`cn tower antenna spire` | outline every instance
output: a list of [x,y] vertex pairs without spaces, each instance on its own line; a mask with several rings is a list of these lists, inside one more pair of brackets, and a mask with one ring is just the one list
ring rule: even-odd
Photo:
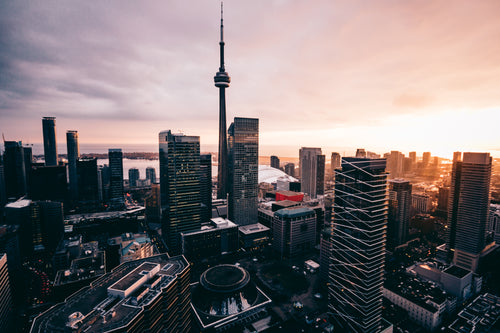
[[221,42],[223,42],[223,1],[221,1],[221,32],[220,30],[221,34]]
[[218,181],[217,198],[222,199],[227,198],[228,189],[228,161],[227,140],[226,117],[226,112],[225,89],[229,87],[230,82],[230,78],[225,69],[224,60],[224,52],[223,17],[223,3],[221,0],[221,12],[220,35],[220,67],[214,78],[215,85],[219,90],[219,132],[218,167]]

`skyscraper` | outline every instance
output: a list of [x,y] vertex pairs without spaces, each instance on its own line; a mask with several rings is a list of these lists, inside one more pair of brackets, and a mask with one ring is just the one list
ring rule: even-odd
[[67,175],[65,166],[33,166],[31,170],[28,193],[30,198],[34,200],[51,200],[63,202],[67,199]]
[[24,160],[25,156],[21,141],[4,141],[4,173],[6,194],[7,198],[19,198],[27,193],[27,183],[25,166],[25,162]]
[[45,160],[45,166],[56,166],[58,163],[58,161],[56,135],[55,131],[56,131],[55,117],[43,117],[42,121],[43,129],[44,152]]
[[325,191],[325,172],[326,156],[324,155],[318,155],[316,156],[317,160],[316,183],[316,195],[324,195]]
[[291,176],[294,177],[295,175],[295,164],[293,163],[287,163],[285,166],[285,173],[286,173]]
[[387,239],[388,247],[392,249],[406,242],[408,237],[410,214],[412,203],[412,186],[409,181],[402,179],[394,179],[389,181],[389,211],[388,222]]
[[335,170],[339,168],[341,168],[341,158],[340,154],[336,152],[332,152],[331,155],[331,171],[333,176],[335,171]]
[[404,156],[405,155],[398,151],[391,151],[387,159],[387,170],[390,174],[390,178],[392,179],[399,178],[403,176]]
[[132,187],[136,187],[137,185],[137,181],[139,180],[140,176],[139,169],[135,168],[131,168],[128,170],[129,180],[129,186]]
[[200,194],[202,213],[202,222],[207,222],[211,218],[212,206],[212,163],[211,165],[212,158],[212,154],[201,154],[200,157]]
[[258,201],[258,147],[259,123],[258,119],[250,118],[243,118],[235,117],[233,122],[229,128],[229,152],[230,178],[228,210],[229,219],[240,226],[257,223]]
[[156,183],[156,172],[154,167],[147,167],[146,170],[146,179],[149,179],[151,183],[152,184]]
[[161,195],[162,233],[166,241],[170,256],[181,253],[180,233],[201,228],[200,203],[200,141],[198,136],[186,136],[182,134],[174,134],[169,130],[159,133],[160,186]]
[[72,200],[77,200],[78,196],[78,183],[77,166],[76,168],[77,161],[80,156],[78,138],[78,132],[73,130],[69,130],[66,134],[67,148],[68,167],[69,185],[69,189],[70,195]]
[[12,323],[12,295],[7,263],[7,255],[4,253],[0,253],[0,332],[9,332],[13,330]]
[[230,78],[228,74],[225,70],[224,59],[224,51],[223,18],[223,8],[221,2],[221,14],[220,37],[220,67],[214,78],[215,85],[219,90],[219,131],[218,164],[218,182],[217,199],[225,199],[228,192],[227,186],[228,168],[228,159],[226,127],[226,113],[225,90],[228,86],[229,88]]
[[78,159],[76,163],[78,176],[78,204],[79,208],[85,211],[92,211],[98,208],[100,199],[99,196],[100,188],[99,184],[100,184],[98,172],[97,158],[87,158],[83,159]]
[[0,224],[2,221],[3,213],[2,211],[3,207],[7,201],[7,198],[5,184],[5,175],[3,159],[3,155],[1,153],[0,156]]
[[312,148],[302,147],[299,152],[299,163],[300,169],[301,187],[303,192],[309,194],[311,198],[315,198],[317,194],[317,180],[318,160],[317,156],[322,154],[321,148]]
[[424,152],[422,156],[422,167],[424,168],[428,166],[430,161],[431,156],[431,152]]
[[492,159],[488,153],[464,153],[462,161],[459,154],[454,154],[454,159],[452,173],[452,181],[450,192],[448,218],[448,228],[450,231],[448,242],[450,250],[454,250],[453,263],[462,268],[469,270],[476,271],[478,266],[479,257],[486,245],[486,232],[488,220],[490,197],[490,190],[492,163]]
[[270,166],[274,168],[279,169],[280,167],[280,161],[278,157],[273,155],[273,156],[270,157]]
[[339,325],[343,327],[344,331],[370,333],[379,331],[381,323],[383,275],[386,235],[387,211],[387,175],[385,171],[386,159],[342,158],[342,170],[337,170],[335,177],[335,199],[332,227],[331,263],[329,275],[329,308]]
[[108,153],[110,173],[110,191],[109,195],[111,200],[123,201],[123,154],[121,149],[109,149]]

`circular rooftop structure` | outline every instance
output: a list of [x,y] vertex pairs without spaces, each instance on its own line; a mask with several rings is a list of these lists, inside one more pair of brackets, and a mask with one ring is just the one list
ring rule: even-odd
[[193,291],[192,296],[192,302],[200,316],[208,320],[207,318],[219,318],[243,312],[255,305],[258,301],[258,292],[255,286],[250,280],[250,274],[244,268],[234,265],[223,264],[209,268],[200,276],[200,282]]
[[250,280],[249,273],[244,269],[238,266],[225,264],[212,267],[205,271],[201,276],[200,283],[204,288],[217,293],[223,293],[236,291],[246,286]]

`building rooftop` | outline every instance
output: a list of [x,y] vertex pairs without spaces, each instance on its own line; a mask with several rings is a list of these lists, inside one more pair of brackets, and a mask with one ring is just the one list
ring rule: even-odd
[[31,204],[31,200],[25,199],[19,199],[19,200],[9,203],[5,205],[5,208],[23,208],[28,206]]
[[159,268],[159,264],[155,263],[145,262],[139,266],[131,272],[126,275],[109,287],[109,288],[121,291],[125,291],[138,281],[138,280],[152,271],[156,268]]
[[458,314],[458,318],[447,328],[452,332],[460,333],[469,332],[473,332],[477,333],[490,332],[491,328],[493,327],[500,317],[500,297],[487,293],[477,297],[477,298]]
[[450,296],[433,282],[424,282],[412,277],[402,274],[394,274],[386,279],[383,287],[401,296],[415,304],[433,313],[439,310],[433,303],[439,305],[446,301]]
[[69,215],[65,217],[65,223],[75,224],[95,220],[103,220],[123,217],[134,214],[139,213],[146,209],[143,207],[139,207],[129,210],[114,211],[104,212],[93,213],[77,214]]
[[300,206],[301,207],[293,207],[281,209],[275,212],[275,217],[276,215],[282,218],[294,218],[301,217],[307,215],[316,213],[314,211],[314,210],[308,207],[304,207]]
[[239,226],[239,231],[244,234],[247,235],[260,232],[268,231],[271,230],[267,227],[259,223],[255,223],[257,224],[252,224],[243,226]]
[[451,266],[445,270],[443,272],[454,276],[459,278],[463,278],[464,277],[471,272],[462,268],[455,266]]
[[[189,264],[183,256],[169,258],[167,253],[138,260],[126,262],[91,283],[89,287],[84,288],[72,295],[63,302],[58,304],[36,317],[31,328],[31,332],[65,332],[69,329],[84,332],[109,332],[127,325],[160,295],[175,279],[177,275],[189,268]],[[144,274],[145,278],[139,281],[137,276],[151,267],[156,267],[149,271],[149,275]],[[112,291],[126,290],[128,285],[129,294],[122,297],[123,293],[119,295]],[[110,287],[117,288],[110,291]]]
[[182,232],[181,235],[188,235],[199,234],[209,232],[218,229],[222,229],[237,228],[238,226],[234,223],[228,219],[220,218],[222,217],[218,217],[216,218],[212,218],[210,222],[202,223],[201,228],[197,230]]

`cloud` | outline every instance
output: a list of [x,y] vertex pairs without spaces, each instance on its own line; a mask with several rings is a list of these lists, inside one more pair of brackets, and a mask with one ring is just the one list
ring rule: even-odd
[[[380,127],[393,115],[430,115],[456,108],[468,109],[472,118],[474,110],[499,107],[498,87],[500,83],[500,21],[496,18],[500,8],[499,1],[455,1],[451,7],[448,1],[316,1],[312,4],[304,1],[257,0],[249,2],[226,2],[225,10],[226,68],[233,80],[227,92],[228,122],[235,116],[259,117],[261,132],[273,132],[278,125],[283,132],[304,133],[350,129],[367,122]],[[130,123],[136,123],[135,130],[127,132],[127,140],[146,140],[156,128],[150,124],[161,124],[162,129],[179,128],[190,134],[202,133],[212,140],[217,138],[218,93],[213,84],[213,77],[218,68],[218,2],[169,0],[140,3],[129,1],[90,2],[86,1],[63,2],[48,0],[43,2],[1,1],[0,8],[0,129],[22,139],[28,131],[39,133],[41,115],[55,115],[59,121],[101,140],[120,140],[120,131],[96,131],[89,118],[110,127],[131,129]],[[300,140],[300,134],[282,141]]]

